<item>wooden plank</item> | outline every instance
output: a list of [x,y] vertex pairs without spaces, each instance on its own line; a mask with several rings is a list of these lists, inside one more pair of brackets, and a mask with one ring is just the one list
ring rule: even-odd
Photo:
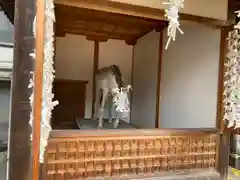
[[9,162],[8,166],[7,179],[12,180],[31,180],[31,144],[30,137],[31,129],[29,125],[29,120],[31,108],[29,102],[29,96],[31,91],[28,87],[29,82],[30,72],[34,70],[34,62],[28,54],[32,53],[35,47],[35,39],[32,32],[33,24],[33,20],[36,13],[35,10],[36,4],[36,0],[16,0],[15,8],[14,41],[14,48],[13,69],[11,95],[10,129],[9,132],[10,136],[9,145]]
[[44,52],[44,45],[45,25],[44,27],[45,21],[45,1],[41,0],[36,0],[36,32],[36,38],[35,45],[36,49],[35,68],[35,74],[34,80],[35,78],[34,92],[33,117],[32,146],[32,151],[33,155],[32,163],[33,171],[32,176],[32,180],[39,180],[40,170],[39,153],[40,155],[40,146],[41,124],[42,104],[43,82],[43,74]]
[[80,137],[82,138],[87,137],[94,137],[100,136],[100,135],[104,137],[109,136],[115,136],[120,138],[123,137],[130,136],[128,137],[137,136],[135,137],[142,136],[146,136],[146,138],[150,137],[151,136],[160,136],[185,135],[192,135],[211,134],[217,134],[220,132],[216,129],[208,128],[192,128],[188,129],[143,129],[127,130],[85,130],[81,131],[77,130],[70,130],[72,131],[66,130],[55,130],[51,131],[51,138],[53,138],[60,137],[64,139],[65,138]]

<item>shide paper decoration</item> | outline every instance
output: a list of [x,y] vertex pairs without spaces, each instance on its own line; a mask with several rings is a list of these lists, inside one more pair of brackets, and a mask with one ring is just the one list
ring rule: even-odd
[[165,49],[167,49],[171,41],[171,40],[175,41],[177,29],[181,34],[185,33],[179,28],[180,24],[178,18],[179,20],[179,12],[180,8],[183,8],[184,4],[184,0],[169,0],[169,2],[163,2],[164,5],[168,5],[169,7],[165,9],[165,16],[169,21],[168,30],[167,28],[167,33],[168,39],[166,44]]
[[125,88],[119,88],[121,89],[117,88],[113,90],[117,93],[116,94],[113,98],[113,101],[116,106],[116,111],[119,112],[130,112],[129,106],[129,102],[127,94],[131,88],[131,85],[129,85]]
[[[54,78],[54,74],[55,72],[53,68],[53,63],[54,48],[53,44],[54,36],[54,31],[53,27],[55,19],[54,10],[54,5],[52,0],[45,0],[45,30],[44,49],[44,53],[43,76],[43,86],[42,103],[41,124],[41,128],[40,151],[40,162],[42,163],[44,160],[44,155],[45,149],[47,145],[49,134],[51,130],[50,121],[51,117],[51,113],[53,109],[58,103],[58,101],[53,101],[54,95],[52,92],[52,86]],[[33,115],[33,108],[34,94],[32,93],[30,97],[30,103],[32,110],[31,114],[30,115],[30,124],[32,127]],[[33,89],[38,87],[34,87],[34,72],[31,72],[32,78],[30,78],[30,83],[28,87]],[[36,36],[36,16],[34,20],[33,31],[35,38]],[[35,59],[35,51],[34,53],[30,54],[34,61]]]
[[[234,26],[234,30],[230,31],[227,39],[228,41],[228,52],[226,57],[227,57],[224,65],[225,65],[226,70],[224,76],[224,106],[225,112],[223,120],[228,122],[228,127],[240,128],[240,22]],[[240,17],[240,11],[237,11],[237,16]]]

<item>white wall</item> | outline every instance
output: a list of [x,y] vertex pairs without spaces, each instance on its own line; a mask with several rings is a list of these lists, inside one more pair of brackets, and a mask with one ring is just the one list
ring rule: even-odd
[[[67,35],[66,37],[57,39],[56,48],[56,78],[67,79],[86,80],[89,82],[87,86],[87,95],[86,102],[85,117],[90,118],[92,115],[92,88],[94,53],[94,42],[86,40],[85,36],[75,35]],[[113,64],[119,65],[124,77],[126,83],[131,83],[131,77],[132,55],[132,51],[133,47],[128,45],[124,41],[116,40],[109,40],[106,42],[101,42],[99,45],[99,68]]]
[[[169,49],[164,52],[164,56],[162,64],[161,98],[160,99],[160,128],[193,128],[216,127],[216,121],[217,94],[218,86],[218,71],[219,61],[220,39],[220,30],[210,28],[203,25],[192,23],[181,22],[181,27],[184,32],[184,35],[177,34],[176,41],[170,44]],[[166,32],[165,34],[165,43],[166,41]]]
[[133,75],[133,87],[131,117],[131,123],[136,126],[142,128],[155,128],[156,101],[156,97],[157,77],[158,71],[159,49],[159,45],[160,33],[153,31],[140,38],[137,43],[134,47],[134,52]]
[[94,43],[95,42],[86,40],[86,38],[82,36],[74,35],[67,35],[66,37],[62,38],[58,38],[56,41],[56,78],[63,79],[81,80],[85,80],[88,81],[86,92],[86,105],[85,114],[86,118],[91,116],[92,101],[92,88],[93,70],[94,48]]

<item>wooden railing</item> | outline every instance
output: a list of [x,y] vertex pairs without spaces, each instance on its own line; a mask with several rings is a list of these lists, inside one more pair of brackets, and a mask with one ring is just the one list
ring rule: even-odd
[[184,129],[164,130],[156,129],[154,130],[130,130],[108,131],[104,130],[86,131],[67,130],[63,131],[53,131],[50,138],[45,158],[45,179],[51,180],[60,179],[86,178],[103,177],[115,177],[129,175],[129,176],[147,173],[154,174],[171,171],[216,168],[218,163],[217,159],[219,150],[217,144],[219,136],[215,130],[211,129]]

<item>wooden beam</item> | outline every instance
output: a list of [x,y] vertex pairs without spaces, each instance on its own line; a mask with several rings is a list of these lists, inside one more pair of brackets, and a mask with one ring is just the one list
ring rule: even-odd
[[55,36],[60,37],[65,37],[66,36],[66,32],[65,32],[61,30],[56,30],[55,32]]
[[[107,30],[100,28],[104,26],[103,24],[98,26],[95,25],[93,26],[89,24],[78,24],[72,23],[58,24],[57,22],[57,28],[56,26],[57,32],[60,31],[62,31],[66,32],[77,31],[87,33],[101,34],[105,36],[112,35],[122,37],[127,37],[138,36],[143,32],[150,32],[153,28],[146,27],[141,29],[142,30],[132,29],[126,29],[120,28],[124,30],[121,32],[116,32],[119,26],[117,26],[111,29]],[[125,32],[123,31],[127,31],[128,32]],[[135,32],[130,32],[133,31]]]
[[[146,7],[129,4],[111,1],[107,1],[103,0],[99,1],[85,0],[77,0],[79,1],[71,0],[55,0],[55,4],[60,5],[65,5],[75,7],[88,9],[97,10],[114,13],[121,14],[138,17],[153,19],[158,20],[166,20],[164,16],[164,12],[163,10],[149,7]],[[233,24],[234,22],[230,20],[231,21],[226,21],[209,18],[202,17],[198,16],[185,14],[182,13],[180,14],[181,20],[186,20],[193,21],[205,24],[212,26],[228,26]]]
[[[87,18],[86,19],[81,21],[68,18],[59,18],[58,22],[57,20],[57,25],[59,28],[62,27],[69,27],[73,29],[76,28],[76,29],[78,28],[91,27],[91,28],[99,31],[100,30],[99,27],[112,27],[113,31],[116,27],[120,27],[128,30],[129,31],[139,32],[151,29],[158,28],[162,29],[166,27],[167,25],[167,23],[163,22],[156,23],[152,23],[148,25],[141,25],[136,22],[134,23],[125,23],[122,21],[115,21],[111,22],[107,21],[108,22],[103,22],[103,20],[98,20],[100,21],[95,20],[91,20]],[[66,22],[67,21],[69,22]]]
[[69,34],[84,35],[82,36],[92,37],[90,36],[95,37],[99,37],[107,39],[112,39],[127,40],[130,38],[132,38],[130,35],[130,37],[123,34],[111,34],[109,35],[108,33],[96,32],[91,32],[84,30],[77,29],[79,30],[77,30],[65,29],[60,30],[62,31]]
[[109,41],[108,40],[108,38],[99,36],[87,36],[86,39],[92,41],[105,42]]
[[[68,23],[69,23],[69,19],[70,20],[74,21],[74,24],[70,23],[71,25],[76,24],[96,24],[98,25],[107,24],[115,26],[119,26],[127,28],[137,29],[147,27],[153,28],[157,26],[165,26],[166,23],[167,25],[167,21],[150,19],[145,18],[137,17],[123,15],[119,15],[115,16],[117,15],[110,12],[107,18],[98,17],[97,13],[94,15],[90,17],[80,13],[78,15],[76,12],[72,12],[69,10],[65,12],[60,12],[56,13],[56,16],[57,22],[62,22],[63,24]],[[81,9],[77,10],[81,12]]]
[[137,39],[127,39],[129,40],[125,40],[126,44],[129,45],[135,45],[137,43]]
[[98,41],[94,41],[94,56],[93,71],[93,81],[92,85],[93,83],[92,92],[92,117],[93,117],[95,109],[94,105],[96,100],[96,74],[98,70],[99,62],[99,43]]
[[11,90],[10,126],[9,133],[8,165],[7,180],[32,180],[31,173],[32,173],[31,154],[31,143],[30,138],[31,128],[29,124],[29,116],[31,109],[29,102],[29,96],[31,91],[28,87],[29,83],[29,79],[31,76],[30,72],[35,70],[33,59],[28,55],[32,53],[35,47],[35,39],[33,33],[33,23],[34,17],[36,13],[35,9],[36,5],[36,0],[15,0],[15,6],[14,35],[14,49],[13,64]]

